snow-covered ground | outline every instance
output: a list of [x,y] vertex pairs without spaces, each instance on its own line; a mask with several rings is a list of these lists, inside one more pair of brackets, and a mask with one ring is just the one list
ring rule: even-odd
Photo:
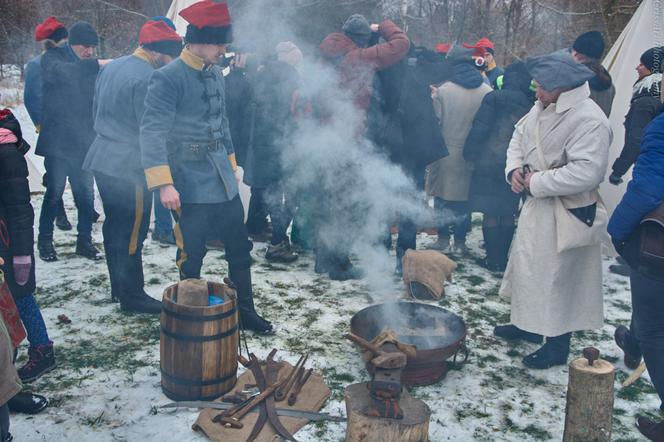
[[[12,415],[12,429],[17,441],[147,441],[197,441],[206,439],[190,429],[198,413],[193,410],[162,411],[156,407],[170,401],[161,393],[159,367],[159,322],[157,317],[123,313],[111,299],[105,261],[93,262],[74,255],[75,233],[55,231],[55,240],[60,260],[52,264],[37,260],[38,298],[56,349],[58,368],[28,387],[49,397],[52,405],[38,416]],[[474,258],[481,256],[481,230],[476,224],[469,240],[473,255],[461,260],[453,281],[438,304],[463,317],[468,327],[467,345],[472,353],[466,365],[451,371],[444,380],[432,386],[415,388],[411,393],[427,402],[433,411],[429,432],[431,441],[513,441],[560,440],[562,436],[568,371],[564,366],[543,371],[527,370],[520,359],[537,348],[532,344],[514,345],[492,337],[492,328],[509,319],[509,305],[497,295],[501,275],[492,274],[475,264]],[[255,243],[253,272],[258,310],[274,322],[279,330],[275,337],[248,337],[249,349],[264,358],[273,347],[280,349],[278,354],[292,362],[305,350],[311,353],[309,363],[322,372],[334,393],[323,410],[344,415],[343,390],[347,384],[369,379],[357,348],[343,338],[353,314],[372,303],[400,299],[403,285],[386,272],[387,288],[378,293],[362,282],[334,282],[313,272],[313,256],[305,253],[293,265],[274,265],[264,261],[265,243]],[[633,386],[621,390],[620,385],[628,374],[612,338],[615,326],[629,323],[630,309],[629,281],[625,278],[606,273],[604,286],[606,320],[603,329],[576,334],[572,342],[573,356],[579,356],[581,349],[592,344],[600,349],[604,358],[616,364],[617,371],[613,437],[619,441],[641,440],[632,422],[636,413],[655,414],[660,403],[646,375]],[[148,239],[144,251],[147,292],[159,299],[165,287],[177,280],[174,247],[164,248]],[[337,423],[310,424],[296,434],[299,441],[343,441],[346,425]],[[210,251],[205,261],[203,277],[220,281],[228,269],[221,251]],[[34,141],[34,133],[22,106],[15,108],[29,141]],[[76,213],[69,190],[64,201],[74,226]],[[4,85],[1,101],[16,96],[17,87]],[[418,249],[436,239],[423,233],[418,236]],[[94,225],[94,240],[101,245],[101,223]],[[42,195],[33,196],[34,212],[39,213]],[[19,364],[25,361],[26,347],[20,349]],[[58,320],[60,314],[72,319],[69,325]],[[613,261],[606,257],[605,268]]]

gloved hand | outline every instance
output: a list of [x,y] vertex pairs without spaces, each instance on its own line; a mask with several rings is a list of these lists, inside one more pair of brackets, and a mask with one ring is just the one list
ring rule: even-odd
[[619,176],[612,173],[609,178],[609,182],[612,184],[617,186],[623,182],[623,179]]
[[19,286],[25,285],[29,280],[32,263],[31,256],[15,256],[12,261],[14,273],[14,278],[16,282]]

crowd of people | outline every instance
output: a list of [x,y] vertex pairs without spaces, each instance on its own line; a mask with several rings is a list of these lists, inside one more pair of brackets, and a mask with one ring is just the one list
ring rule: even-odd
[[[635,162],[632,181],[611,220],[597,190],[607,171],[612,132],[608,119],[616,87],[600,61],[605,49],[602,34],[592,31],[579,35],[572,47],[499,66],[493,42],[484,37],[472,44],[439,44],[433,49],[413,45],[405,31],[389,19],[373,24],[360,14],[350,16],[339,31],[325,37],[309,60],[293,41],[281,41],[265,54],[234,48],[231,14],[226,3],[203,0],[179,12],[188,25],[183,39],[167,17],[153,17],[140,28],[136,51],[112,60],[96,58],[99,37],[90,23],[78,22],[68,28],[53,16],[38,24],[34,34],[44,51],[25,66],[25,105],[39,134],[35,153],[44,157],[46,190],[39,215],[37,254],[46,263],[59,260],[53,229],[71,230],[62,199],[68,179],[78,212],[76,254],[94,261],[106,259],[113,300],[124,310],[160,314],[162,303],[145,293],[142,252],[154,212],[153,240],[178,246],[175,259],[181,279],[199,278],[208,248],[224,247],[230,281],[236,290],[241,328],[264,335],[276,333],[272,323],[256,312],[253,299],[251,241],[267,241],[266,260],[289,264],[299,259],[294,247],[315,252],[315,271],[335,280],[361,279],[364,271],[350,258],[364,208],[347,195],[357,191],[352,158],[315,166],[336,180],[290,181],[297,167],[287,154],[307,120],[331,126],[343,116],[323,92],[311,93],[304,65],[316,65],[335,73],[325,92],[347,96],[355,123],[346,129],[358,143],[369,142],[413,181],[412,198],[431,197],[438,239],[431,247],[451,256],[467,256],[472,213],[481,213],[485,256],[478,263],[491,271],[504,272],[501,294],[511,298],[511,322],[494,328],[496,337],[543,344],[522,362],[534,370],[567,364],[572,333],[603,326],[601,240],[607,229],[622,260],[613,270],[631,276],[633,311],[631,327],[619,326],[615,335],[628,367],[635,368],[644,358],[657,392],[664,400],[664,270],[643,263],[637,246],[640,220],[661,206],[664,196],[664,117],[660,116],[663,48],[651,48],[641,56],[626,124],[625,146],[608,179],[616,186]],[[14,372],[16,349],[12,339],[12,324],[0,322],[0,430],[0,442],[10,441],[8,409],[34,413],[46,407],[46,399],[30,392],[17,404],[20,381],[28,384],[56,367],[55,352],[35,297],[34,214],[30,201],[25,154],[30,149],[11,110],[0,111],[0,265],[29,343],[27,363]],[[421,218],[405,209],[396,217],[384,220],[386,250],[392,245],[391,224],[397,223],[396,274],[407,249],[415,249]],[[95,182],[103,205],[103,258],[93,241]],[[652,440],[664,440],[664,425],[641,417],[638,429]],[[240,180],[252,188],[247,220],[239,193]]]

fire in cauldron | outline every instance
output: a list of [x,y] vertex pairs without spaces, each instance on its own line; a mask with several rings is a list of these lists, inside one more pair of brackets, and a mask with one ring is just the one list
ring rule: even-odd
[[[452,358],[456,361],[459,353],[463,354],[463,363],[468,358],[468,351],[464,343],[466,336],[466,325],[460,317],[440,307],[416,302],[393,302],[371,306],[360,311],[351,320],[351,332],[367,341],[371,341],[387,330],[392,330],[407,355],[407,363],[402,372],[401,381],[405,386],[420,386],[433,384],[444,378],[449,368],[447,359]],[[367,369],[373,374],[373,365],[367,362]],[[407,351],[414,347],[416,351]]]

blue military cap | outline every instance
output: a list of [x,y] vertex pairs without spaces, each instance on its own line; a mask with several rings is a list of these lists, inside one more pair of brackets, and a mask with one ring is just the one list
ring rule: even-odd
[[579,63],[573,58],[571,52],[567,49],[566,49],[547,54],[538,56],[530,57],[526,60],[526,65],[529,73],[543,89],[550,91],[561,89],[572,89],[581,85],[595,76],[594,72],[583,64]]

